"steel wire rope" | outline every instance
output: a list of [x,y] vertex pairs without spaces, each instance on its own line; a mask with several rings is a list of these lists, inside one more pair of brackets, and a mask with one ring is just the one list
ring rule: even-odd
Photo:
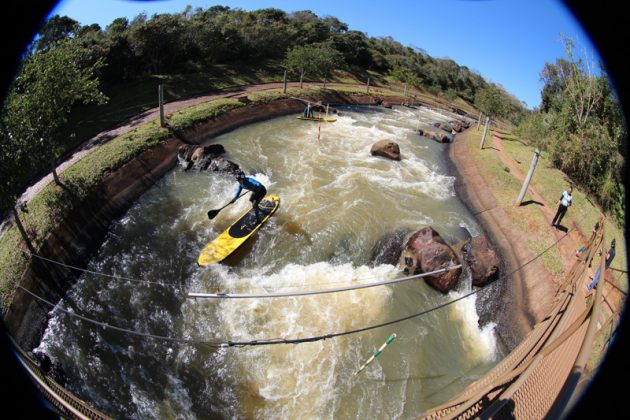
[[[139,283],[144,283],[166,287],[175,288],[183,287],[183,285],[172,284],[109,274],[95,271],[74,266],[31,253],[25,250],[21,250],[23,253],[50,263],[61,266],[65,268],[99,276],[120,280],[124,280]],[[461,264],[430,272],[376,283],[364,285],[357,285],[360,287],[347,288],[348,290],[364,288],[405,281],[426,276],[461,267]],[[234,295],[219,293],[210,296],[188,296],[198,298],[211,297],[216,298],[220,297],[224,298],[231,297],[236,298],[245,297],[244,295]],[[296,292],[293,294],[287,294],[279,297],[296,296],[303,295],[318,294],[308,291],[304,292]],[[341,280],[339,281],[320,283],[315,283],[314,286],[341,284],[348,282]],[[346,288],[339,288],[320,291],[320,293],[331,293],[337,291],[342,291]],[[376,275],[371,275],[351,280],[366,280],[376,278]],[[252,295],[247,297],[274,297],[272,293],[264,295]],[[280,287],[291,288],[301,287],[298,285],[280,285]]]
[[177,285],[153,281],[109,274],[95,271],[74,266],[58,261],[53,260],[39,255],[31,253],[25,250],[20,250],[24,253],[31,256],[53,264],[73,270],[104,277],[113,278],[113,279],[130,281],[131,282],[152,284],[167,287],[174,287],[172,288],[182,287],[182,285]]
[[[58,307],[60,311],[103,328],[143,337],[183,344],[202,345],[219,348],[255,346],[281,344],[296,344],[319,341],[373,330],[419,317],[451,305],[476,294],[485,289],[493,282],[454,299],[423,311],[392,320],[351,330],[301,338],[277,338],[242,341],[235,341],[231,340],[223,341],[198,340],[164,336],[131,330],[115,326],[80,315],[68,310]],[[570,234],[568,230],[561,238],[531,259],[509,273],[499,277],[495,282],[504,281],[541,257]],[[17,287],[23,290],[34,298],[53,307],[58,306],[18,284]]]
[[287,297],[311,295],[332,293],[374,287],[384,285],[397,283],[449,271],[463,266],[459,264],[430,272],[422,273],[395,279],[392,279],[379,282],[341,287],[332,289],[324,289],[295,292],[282,292],[262,294],[233,294],[219,293],[215,294],[199,293],[189,293],[187,297],[198,298],[216,298],[227,299],[250,298],[268,298]]

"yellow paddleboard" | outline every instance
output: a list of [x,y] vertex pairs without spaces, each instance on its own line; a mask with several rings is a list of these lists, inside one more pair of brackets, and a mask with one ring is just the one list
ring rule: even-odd
[[303,120],[316,121],[331,122],[335,122],[336,120],[336,118],[326,117],[315,117],[309,118],[311,117],[298,116],[297,119]]
[[201,266],[205,266],[217,263],[225,259],[238,248],[260,228],[275,212],[279,205],[280,200],[278,196],[274,195],[268,195],[260,202],[261,216],[262,220],[258,222],[253,208],[244,214],[218,237],[206,245],[200,254],[197,263]]

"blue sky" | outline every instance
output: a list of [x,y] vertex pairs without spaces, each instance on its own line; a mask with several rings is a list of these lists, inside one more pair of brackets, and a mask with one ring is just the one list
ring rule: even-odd
[[117,17],[133,18],[143,11],[149,16],[158,13],[177,13],[183,11],[187,4],[205,9],[213,5],[222,5],[249,11],[269,7],[279,8],[287,12],[310,10],[319,16],[334,16],[348,25],[349,29],[364,32],[371,37],[390,36],[404,45],[421,48],[435,58],[449,58],[481,74],[486,80],[499,84],[531,108],[539,106],[541,85],[539,76],[544,64],[565,56],[559,33],[572,37],[579,48],[597,61],[599,57],[589,38],[565,6],[557,0],[393,0],[386,1],[324,0],[304,2],[285,0],[239,0],[229,1],[173,0],[141,1],[119,0],[66,0],[58,3],[52,14],[66,15],[85,25],[97,23],[104,28]]

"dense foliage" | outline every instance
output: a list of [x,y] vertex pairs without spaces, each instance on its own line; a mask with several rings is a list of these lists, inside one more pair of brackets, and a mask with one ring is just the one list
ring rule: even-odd
[[[84,26],[68,17],[54,16],[47,21],[32,44],[3,109],[0,157],[3,175],[9,190],[1,192],[3,197],[13,197],[25,188],[29,180],[46,171],[51,163],[41,159],[31,159],[38,167],[20,167],[18,161],[28,159],[35,146],[50,153],[50,159],[57,159],[80,141],[71,142],[71,133],[58,130],[72,108],[83,103],[104,100],[103,92],[110,97],[119,94],[121,84],[157,75],[188,75],[201,74],[218,65],[234,65],[275,60],[280,63],[296,77],[325,81],[335,69],[348,71],[361,80],[367,80],[367,72],[376,73],[416,88],[453,100],[457,97],[476,105],[486,113],[517,122],[526,109],[499,86],[487,82],[477,73],[448,59],[433,58],[421,50],[403,46],[391,38],[373,38],[362,32],[349,29],[346,24],[331,16],[320,17],[307,10],[290,13],[271,8],[248,12],[223,6],[214,6],[206,9],[187,7],[182,13],[147,16],[142,13],[130,21],[124,17],[116,19],[104,29],[97,24]],[[43,76],[57,73],[65,75],[64,79],[24,77],[28,74],[37,74],[37,63],[48,57],[52,58],[61,47],[68,56],[67,61],[56,61],[59,70],[51,68],[39,73]],[[31,93],[34,87],[50,94],[50,101],[65,92],[71,93],[62,100],[62,106],[52,111],[50,102],[41,102]],[[11,113],[21,103],[30,103],[28,113],[20,116]],[[5,178],[5,172],[12,172],[18,168],[21,176]],[[484,100],[483,91],[492,93],[492,102]],[[3,214],[10,205],[3,199],[0,210]],[[18,131],[20,117],[29,123]],[[33,133],[23,133],[30,126],[35,127]]]
[[626,146],[627,128],[620,105],[605,70],[600,63],[600,75],[595,75],[594,66],[586,57],[577,57],[574,53],[574,45],[571,39],[564,38],[566,57],[557,59],[555,64],[547,63],[541,73],[541,79],[544,85],[541,95],[541,107],[526,117],[517,128],[519,134],[547,152],[552,164],[563,172],[582,189],[586,191],[610,214],[614,215],[619,222],[623,223],[625,214],[624,199],[624,177],[625,169],[624,150]]

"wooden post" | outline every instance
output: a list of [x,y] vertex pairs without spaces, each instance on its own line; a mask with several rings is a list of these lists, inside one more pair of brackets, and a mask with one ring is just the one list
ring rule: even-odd
[[159,106],[160,122],[160,126],[163,127],[165,126],[164,110],[164,106],[163,101],[164,103],[163,90],[163,86],[160,84],[158,87],[158,96]]
[[490,119],[488,115],[486,118],[484,131],[480,144],[480,150],[483,149],[483,145],[488,131],[489,123],[490,125]]
[[287,70],[285,70],[284,73],[283,83],[284,85],[283,93],[286,94],[287,88]]
[[480,112],[477,125],[477,131],[479,130],[479,126],[480,126],[483,113],[484,112]]
[[367,88],[366,92],[370,93],[369,92],[370,84],[370,79],[368,76],[367,83]]
[[522,188],[518,197],[515,203],[516,206],[520,206],[527,190],[529,184],[533,175],[535,169],[540,155],[540,149],[536,148],[528,174],[523,184]]

